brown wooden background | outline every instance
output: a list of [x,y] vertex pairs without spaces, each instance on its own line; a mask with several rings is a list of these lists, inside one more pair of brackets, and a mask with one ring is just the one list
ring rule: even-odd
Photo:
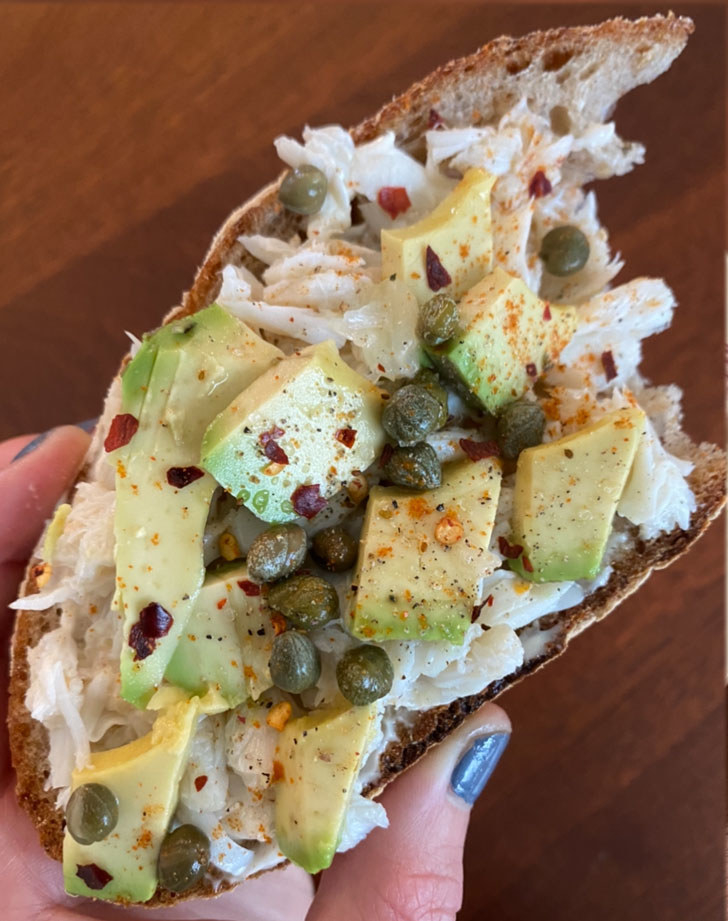
[[[298,132],[305,121],[353,123],[435,65],[504,32],[514,34],[551,25],[592,22],[619,13],[652,13],[660,7],[598,5],[530,6],[471,3],[197,3],[1,4],[0,11],[0,390],[3,394],[0,436],[94,417],[125,345],[122,329],[140,332],[155,324],[188,284],[214,230],[232,208],[279,171],[271,141],[278,132]],[[516,729],[510,749],[474,814],[467,850],[463,920],[716,921],[722,916],[723,738],[722,528],[718,525],[694,553],[654,579],[606,622],[577,640],[564,659],[503,697]],[[695,438],[723,442],[723,328],[725,17],[722,7],[689,5],[698,28],[683,56],[655,86],[638,89],[617,108],[621,134],[647,142],[649,163],[628,176],[600,186],[601,213],[629,267],[622,277],[646,273],[666,276],[681,304],[674,327],[650,343],[645,367],[654,379],[683,386],[688,430]]]

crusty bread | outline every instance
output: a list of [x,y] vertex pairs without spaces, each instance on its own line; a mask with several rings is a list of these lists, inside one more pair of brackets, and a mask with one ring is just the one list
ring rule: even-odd
[[[689,19],[667,16],[630,22],[619,19],[594,27],[579,27],[532,34],[521,39],[500,38],[468,57],[446,64],[385,106],[381,111],[351,130],[354,141],[363,142],[392,129],[400,143],[416,153],[431,110],[434,106],[449,124],[489,124],[524,95],[536,111],[548,116],[556,105],[564,108],[574,125],[605,118],[621,95],[661,74],[682,49],[693,27]],[[653,569],[664,567],[687,550],[719,512],[724,502],[725,456],[711,445],[694,446],[676,429],[669,435],[670,447],[696,464],[690,480],[698,505],[689,527],[637,545],[638,552],[616,562],[608,582],[576,607],[554,615],[540,626],[549,630],[549,642],[516,673],[487,687],[479,694],[424,712],[387,747],[380,760],[380,776],[367,791],[371,796],[443,738],[481,704],[563,652],[570,639],[609,612],[644,581]],[[43,789],[48,775],[46,729],[30,717],[24,702],[30,678],[27,651],[58,623],[58,611],[19,612],[14,633],[9,723],[13,761],[18,776],[17,796],[38,830],[42,845],[53,858],[61,858],[63,818],[55,806],[55,792]],[[258,272],[261,267],[236,240],[242,233],[259,233],[286,238],[301,228],[300,220],[280,207],[276,195],[279,179],[235,211],[218,232],[189,292],[165,320],[195,312],[211,303],[219,291],[221,268],[230,261]],[[188,898],[215,894],[207,882],[179,897],[160,889],[148,906],[156,906]],[[37,588],[30,568],[21,592],[32,595]]]

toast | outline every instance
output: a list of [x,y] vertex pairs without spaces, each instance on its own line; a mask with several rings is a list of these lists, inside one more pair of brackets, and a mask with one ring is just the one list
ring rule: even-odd
[[[388,130],[395,131],[399,145],[416,154],[432,108],[449,124],[492,125],[518,98],[527,97],[534,109],[548,116],[557,105],[565,109],[574,128],[591,121],[602,121],[622,94],[662,73],[682,49],[692,28],[689,20],[657,17],[632,23],[619,19],[596,27],[556,30],[519,39],[498,39],[471,56],[443,66],[350,132],[356,143],[363,143]],[[366,792],[372,796],[483,703],[562,652],[571,638],[612,610],[656,569],[668,565],[692,544],[719,512],[724,500],[725,459],[721,451],[709,445],[695,446],[680,432],[678,416],[674,413],[663,436],[667,448],[695,465],[689,481],[698,504],[688,527],[633,545],[637,550],[616,561],[608,581],[579,604],[540,623],[543,638],[519,671],[449,705],[424,711],[380,754],[379,775],[369,783]],[[45,790],[48,743],[45,727],[31,719],[24,700],[30,681],[27,653],[58,622],[57,612],[19,612],[14,638],[9,721],[13,759],[18,776],[18,797],[39,830],[43,846],[55,859],[60,857],[64,816],[56,807],[54,790]],[[262,266],[237,239],[243,234],[257,233],[287,239],[302,228],[302,221],[283,209],[277,199],[278,180],[234,212],[216,236],[188,294],[166,321],[196,312],[211,303],[219,292],[222,267],[232,262],[259,274]],[[223,880],[217,890],[209,881],[186,893],[184,898],[212,894],[229,885]],[[150,905],[176,901],[179,897],[160,889]],[[34,594],[36,585],[31,565],[22,594]],[[81,477],[92,476],[90,466]]]

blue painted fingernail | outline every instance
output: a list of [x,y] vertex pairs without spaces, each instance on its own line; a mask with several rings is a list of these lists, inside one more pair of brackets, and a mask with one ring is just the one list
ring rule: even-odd
[[26,456],[38,448],[53,430],[51,429],[37,436],[32,440],[17,454],[13,458],[11,462],[12,463]]
[[82,422],[76,423],[76,426],[82,429],[86,432],[90,434],[93,432],[98,422],[98,417],[95,417]]
[[510,732],[500,732],[484,736],[475,740],[471,746],[460,759],[453,772],[451,779],[451,786],[455,794],[462,798],[468,805],[472,805],[481,793],[494,770],[510,739]]

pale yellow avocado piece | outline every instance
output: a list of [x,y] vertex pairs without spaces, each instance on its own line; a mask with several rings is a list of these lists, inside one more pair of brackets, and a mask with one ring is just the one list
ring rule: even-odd
[[67,503],[63,503],[57,507],[51,520],[47,528],[43,541],[41,554],[42,558],[45,562],[51,562],[57,542],[65,527],[67,517],[71,510],[71,505]]
[[[599,570],[617,506],[628,479],[639,441],[645,427],[645,413],[637,407],[616,410],[581,430],[558,440],[525,450],[519,456],[516,476],[512,524],[512,543],[524,547],[522,556],[510,562],[510,567],[527,579],[537,582],[564,581],[595,577]],[[523,561],[524,556],[532,570]]]
[[442,346],[427,348],[428,353],[445,378],[458,381],[474,394],[489,412],[497,414],[509,403],[519,399],[542,372],[547,360],[555,360],[576,330],[577,317],[575,308],[548,304],[531,291],[522,280],[498,267],[469,291],[459,304],[461,331]]
[[420,221],[408,227],[381,231],[382,278],[394,275],[409,286],[420,304],[430,299],[435,292],[428,284],[426,268],[426,250],[429,245],[452,279],[452,283],[438,290],[458,299],[486,274],[491,270],[493,258],[490,197],[496,177],[479,168],[468,169],[453,191],[428,215]]
[[361,762],[362,755],[372,738],[377,726],[377,703],[366,706],[331,710],[319,710],[288,722],[282,732],[276,754],[281,775],[278,780],[275,804],[275,826],[278,845],[286,857],[310,873],[315,873],[330,866],[340,841],[346,813],[353,791],[353,783]]
[[[333,342],[325,341],[288,356],[241,392],[209,425],[202,442],[202,465],[224,488],[241,501],[261,520],[278,523],[294,520],[302,514],[296,498],[307,487],[323,500],[338,492],[356,470],[366,470],[384,445],[384,434],[380,424],[382,393],[376,386],[353,370],[341,359]],[[270,438],[277,447],[271,452]]]
[[[199,701],[195,698],[179,703],[157,717],[151,732],[142,738],[119,748],[92,755],[89,767],[73,773],[72,789],[89,782],[107,786],[116,795],[119,805],[119,818],[116,827],[106,839],[87,846],[78,844],[66,830],[64,835],[63,858],[65,888],[68,893],[107,900],[148,901],[157,889],[157,863],[160,847],[177,804],[179,784],[186,764],[190,742],[195,728]],[[90,888],[79,875],[79,868],[92,865],[112,877],[101,888]]]
[[394,487],[374,487],[371,491],[361,538],[358,567],[352,583],[349,613],[344,618],[345,627],[362,640],[424,640],[462,643],[465,632],[470,625],[473,607],[478,603],[481,579],[499,565],[498,558],[488,551],[501,486],[501,465],[495,458],[474,462],[469,460],[444,466],[440,488],[421,492],[413,492]]

